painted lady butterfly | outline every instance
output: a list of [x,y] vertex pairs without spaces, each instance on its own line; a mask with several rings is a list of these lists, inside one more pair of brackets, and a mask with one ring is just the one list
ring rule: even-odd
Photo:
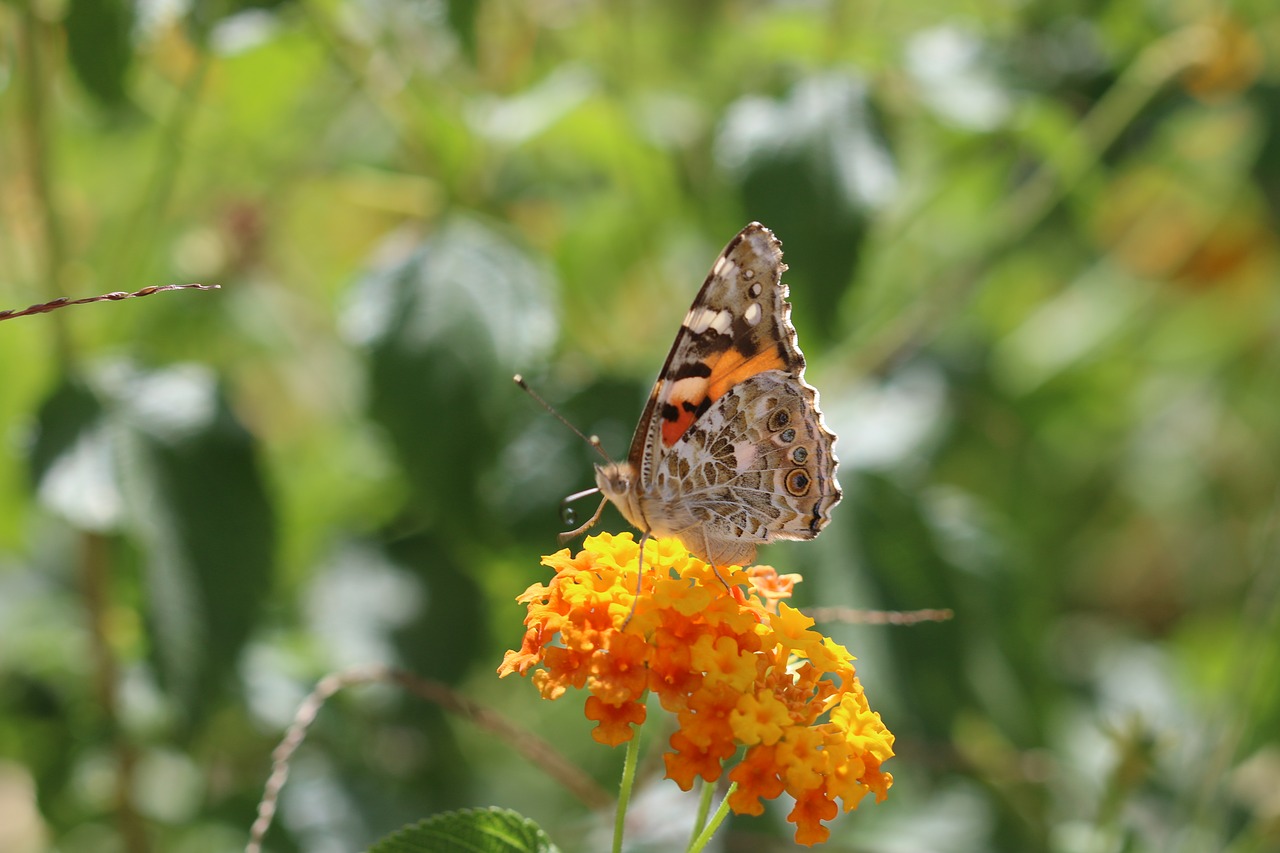
[[[626,462],[595,465],[598,490],[643,534],[641,544],[650,536],[676,537],[695,555],[715,566],[748,565],[759,545],[781,539],[806,540],[817,537],[842,495],[835,476],[834,436],[824,425],[816,390],[804,381],[805,362],[790,321],[780,241],[764,226],[753,221],[731,240],[715,263],[684,320],[639,421]],[[588,523],[563,536],[570,539],[594,524],[604,507],[604,500]]]

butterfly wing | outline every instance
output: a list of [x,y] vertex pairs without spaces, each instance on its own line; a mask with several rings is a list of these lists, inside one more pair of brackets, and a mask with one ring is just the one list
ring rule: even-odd
[[841,493],[835,478],[834,436],[823,425],[815,390],[803,381],[804,362],[791,321],[780,243],[770,230],[754,221],[741,231],[722,251],[686,316],[643,412],[628,458],[643,519],[655,533],[677,535],[694,552],[718,565],[740,564],[754,556],[756,544],[781,538],[812,539],[826,522]]

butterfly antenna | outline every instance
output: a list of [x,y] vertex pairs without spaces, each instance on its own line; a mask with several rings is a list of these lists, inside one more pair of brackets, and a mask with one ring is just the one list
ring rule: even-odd
[[528,394],[545,409],[575,434],[599,453],[604,460],[610,464],[615,464],[604,450],[598,436],[593,435],[589,437],[576,427],[547,402],[526,383],[521,374],[517,374],[512,378],[518,386]]

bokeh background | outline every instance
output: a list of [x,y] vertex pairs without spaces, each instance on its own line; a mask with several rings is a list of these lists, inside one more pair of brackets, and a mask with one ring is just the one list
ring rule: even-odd
[[[1280,10],[1271,0],[1150,2],[594,2],[590,0],[8,0],[0,5],[0,308],[177,282],[219,283],[222,289],[79,307],[0,323],[0,850],[202,852],[242,849],[276,740],[317,678],[352,665],[391,661],[498,708],[612,787],[622,753],[592,743],[579,696],[543,703],[527,681],[493,674],[522,627],[514,596],[546,575],[538,556],[554,551],[561,496],[591,484],[592,453],[510,383],[516,371],[619,456],[676,328],[716,253],[750,219],[770,225],[785,246],[796,324],[838,446],[845,499],[819,541],[767,549],[762,560],[806,576],[797,596],[805,606],[955,610],[953,621],[904,627],[827,624],[856,655],[869,698],[899,737],[891,799],[836,820],[830,849],[869,851],[1280,851],[1280,609],[1276,503],[1280,425],[1280,301],[1276,222],[1280,197]],[[486,731],[390,686],[348,690],[328,705],[293,765],[270,850],[357,850],[404,823],[458,806],[505,805],[539,821],[566,851],[603,850],[610,815],[593,813]],[[681,849],[690,812],[650,750],[631,838],[653,850]],[[790,850],[785,805],[727,826],[724,850]]]

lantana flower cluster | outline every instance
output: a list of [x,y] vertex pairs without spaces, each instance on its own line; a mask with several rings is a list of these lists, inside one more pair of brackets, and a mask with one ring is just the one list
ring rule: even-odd
[[650,539],[644,548],[644,572],[637,598],[637,544],[630,533],[588,537],[578,555],[565,550],[542,559],[556,574],[547,584],[534,584],[517,600],[529,606],[522,648],[507,652],[498,674],[529,673],[544,699],[557,699],[570,688],[587,688],[586,716],[597,723],[591,735],[602,744],[616,745],[629,741],[648,714],[645,699],[650,691],[678,723],[664,757],[667,775],[687,792],[698,777],[711,784],[719,779],[728,760],[744,751],[727,776],[735,785],[728,806],[739,814],[761,814],[763,802],[787,792],[796,802],[787,819],[796,824],[795,841],[809,846],[827,840],[830,831],[822,824],[838,815],[838,801],[852,811],[869,792],[883,801],[893,777],[880,767],[893,753],[893,735],[869,707],[848,650],[813,629],[813,620],[784,603],[799,575],[780,575],[768,567],[716,569],[689,554],[676,539]]

